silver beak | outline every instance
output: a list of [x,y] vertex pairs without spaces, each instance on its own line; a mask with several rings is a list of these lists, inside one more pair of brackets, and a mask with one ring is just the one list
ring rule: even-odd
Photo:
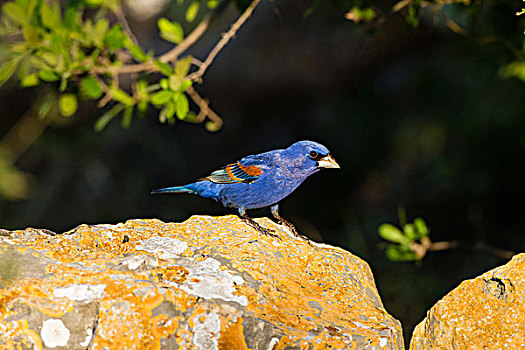
[[339,164],[337,163],[333,157],[329,154],[318,160],[318,167],[321,168],[340,168]]

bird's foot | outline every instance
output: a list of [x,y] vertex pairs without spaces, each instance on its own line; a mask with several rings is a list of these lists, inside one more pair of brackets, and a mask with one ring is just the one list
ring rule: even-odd
[[280,225],[284,225],[295,237],[299,237],[301,236],[294,225],[288,221],[284,219],[280,219],[279,222]]
[[269,229],[262,226],[258,223],[252,219],[247,217],[241,217],[242,220],[257,231],[257,232],[273,237],[281,239],[281,237],[277,234],[276,234],[274,230]]
[[289,229],[296,238],[300,238],[310,243],[310,242],[309,238],[305,236],[300,234],[296,228],[292,223],[281,217],[277,220],[279,220],[279,224],[283,225]]

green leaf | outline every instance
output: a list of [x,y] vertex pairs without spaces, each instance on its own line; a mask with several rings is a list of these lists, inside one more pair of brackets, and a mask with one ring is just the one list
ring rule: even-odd
[[173,102],[169,101],[166,105],[166,117],[168,121],[174,120],[174,116],[176,112],[175,104]]
[[68,83],[67,77],[66,75],[62,75],[61,80],[61,82],[59,88],[60,92],[62,92],[66,90],[67,86],[67,81]]
[[190,111],[191,112],[188,112],[184,120],[186,122],[194,123],[198,123],[200,124],[202,122],[196,114]]
[[194,1],[188,8],[186,11],[185,16],[186,21],[189,22],[193,22],[195,19],[198,13],[200,5],[200,1]]
[[500,74],[504,77],[515,77],[521,80],[525,81],[525,61],[515,61],[504,67],[500,70]]
[[52,67],[54,67],[57,65],[58,61],[58,56],[55,54],[51,52],[42,52],[40,56],[44,62],[48,65]]
[[192,86],[192,81],[188,79],[183,81],[178,90],[178,91],[183,92],[185,92],[188,88]]
[[[64,58],[64,55],[68,55],[68,53],[67,49],[69,45],[69,44],[65,39],[64,37],[58,34],[52,34],[50,38],[49,49],[53,52],[59,56],[62,55]],[[61,60],[59,60],[57,64],[59,64]]]
[[121,127],[124,129],[128,129],[130,126],[132,121],[133,113],[133,107],[127,107],[124,111],[121,122]]
[[94,130],[97,132],[101,132],[113,118],[121,112],[126,106],[121,104],[117,104],[107,112],[100,117],[95,123],[94,126]]
[[79,31],[82,24],[82,16],[83,12],[78,9],[74,3],[68,1],[63,17],[63,26],[70,31]]
[[420,237],[414,225],[409,223],[403,226],[403,231],[405,236],[409,238],[409,239],[413,241],[419,239]]
[[175,67],[175,74],[170,77],[170,88],[175,91],[185,92],[187,88],[191,86],[192,82],[189,80],[184,80],[188,73],[191,66],[192,56],[188,56],[178,61]]
[[177,61],[175,68],[175,73],[181,80],[186,77],[189,71],[191,64],[192,58],[191,56],[187,56]]
[[178,76],[174,74],[175,75],[170,76],[169,81],[169,88],[173,91],[178,91],[180,88],[182,84],[182,79],[178,77]]
[[59,108],[60,112],[64,117],[68,117],[72,115],[76,112],[78,105],[78,103],[76,95],[69,93],[65,93],[60,96],[59,101]]
[[109,23],[105,18],[100,20],[94,25],[93,31],[91,33],[93,42],[98,46],[100,47],[102,46],[104,41],[104,37],[108,30],[109,26]]
[[103,92],[103,89],[101,85],[98,81],[98,80],[93,77],[89,76],[82,78],[82,80],[80,86],[80,90],[84,96],[85,96],[91,99],[98,99],[102,96]]
[[405,236],[403,234],[399,229],[394,226],[390,224],[383,224],[379,227],[378,231],[379,235],[384,239],[391,242],[398,243],[404,245],[410,244],[410,240]]
[[170,77],[170,86],[169,86],[172,91],[183,92],[185,92],[191,85],[192,87],[192,81],[188,79],[187,80],[183,80],[179,79],[176,75],[174,75]]
[[219,0],[207,0],[207,6],[209,9],[213,9],[217,7],[219,4]]
[[14,22],[18,24],[23,25],[27,23],[29,19],[24,9],[20,4],[12,2],[6,2],[2,7],[2,12],[7,16]]
[[30,55],[26,55],[21,61],[18,70],[18,78],[21,80],[28,75],[31,74],[30,67],[31,69],[31,57]]
[[39,2],[39,0],[29,0],[29,1],[25,7],[26,7],[26,14],[28,18],[32,18],[35,9]]
[[140,92],[145,92],[148,86],[148,82],[147,80],[143,78],[138,81],[137,88],[139,91]]
[[41,19],[43,26],[49,29],[57,31],[55,30],[59,27],[61,20],[61,15],[60,4],[58,1],[52,2],[52,8],[44,1],[42,1],[40,9],[40,13]]
[[103,41],[110,50],[118,50],[124,48],[126,43],[127,37],[123,32],[121,28],[120,24],[116,24],[104,35],[104,39]]
[[131,106],[135,104],[135,100],[129,95],[125,92],[119,88],[115,88],[111,89],[111,91],[112,96],[113,100],[117,101],[125,105],[126,106]]
[[164,124],[167,120],[167,115],[166,117],[167,110],[167,106],[160,111],[158,118],[160,123]]
[[412,261],[417,260],[416,254],[407,247],[406,246],[394,245],[389,245],[386,249],[385,253],[388,259],[392,261]]
[[168,79],[164,78],[162,78],[159,83],[160,87],[164,90],[169,90],[170,85]]
[[173,74],[173,68],[167,63],[162,62],[158,60],[155,60],[154,63],[157,68],[161,74],[166,75],[164,76],[169,76]]
[[162,90],[152,95],[150,100],[152,104],[157,105],[164,105],[169,101],[172,99],[174,93],[170,91],[164,90]]
[[130,44],[129,50],[132,55],[137,61],[144,62],[148,60],[149,58],[144,52],[140,46],[133,44],[131,46]]
[[19,56],[8,61],[3,63],[0,67],[0,86],[2,86],[14,73],[17,67],[21,57]]
[[175,111],[175,105],[172,101],[168,101],[165,106],[161,111],[159,114],[159,121],[164,124],[167,120],[171,125],[175,121],[174,117]]
[[24,77],[20,80],[20,83],[22,87],[30,87],[34,86],[39,85],[40,81],[37,74],[35,73],[33,74],[31,74]]
[[174,21],[170,21],[166,18],[162,17],[157,22],[158,27],[160,31],[160,36],[165,40],[174,43],[179,43],[183,40],[184,36],[183,30],[181,25]]
[[84,1],[88,6],[95,7],[101,6],[103,2],[103,0],[84,0]]
[[208,131],[213,132],[220,130],[221,126],[221,125],[212,121],[208,121],[205,123],[205,127]]
[[33,26],[28,25],[22,28],[22,32],[23,36],[26,41],[27,45],[32,48],[37,48],[41,42],[39,33],[39,29]]
[[148,102],[146,101],[140,101],[137,105],[137,110],[141,113],[145,113],[147,110]]
[[419,233],[421,237],[425,237],[429,235],[429,230],[425,222],[422,218],[419,217],[414,220],[414,225],[418,233]]
[[350,10],[350,11],[345,14],[345,18],[354,22],[357,23],[362,21],[367,22],[371,21],[375,16],[375,11],[371,8],[360,8],[356,6]]
[[55,100],[55,96],[54,92],[50,91],[43,98],[38,111],[38,117],[42,119],[43,118],[44,118],[48,115]]
[[189,103],[187,98],[184,94],[180,94],[176,100],[175,102],[176,104],[176,110],[177,118],[181,120],[183,120],[186,116],[189,110]]
[[38,75],[40,79],[47,82],[51,82],[58,81],[60,78],[56,73],[48,69],[43,69],[39,71]]

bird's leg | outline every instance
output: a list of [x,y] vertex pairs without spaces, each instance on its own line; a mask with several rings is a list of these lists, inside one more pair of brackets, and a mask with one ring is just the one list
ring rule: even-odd
[[274,233],[274,231],[270,229],[265,228],[251,218],[246,214],[246,210],[243,208],[239,208],[239,214],[242,220],[247,224],[253,228],[258,232],[264,234],[274,237],[280,238],[280,236]]
[[271,212],[274,217],[279,221],[279,223],[284,225],[292,232],[295,237],[300,237],[304,239],[308,240],[308,238],[299,234],[297,230],[294,225],[285,219],[281,216],[280,215],[278,211],[279,210],[279,206],[280,205],[276,204],[275,205],[271,207]]

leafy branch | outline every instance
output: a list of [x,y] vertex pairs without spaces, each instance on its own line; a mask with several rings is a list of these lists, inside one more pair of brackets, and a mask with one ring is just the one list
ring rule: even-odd
[[388,259],[395,261],[421,261],[429,251],[440,251],[460,248],[464,249],[484,251],[495,256],[507,259],[509,259],[516,253],[512,251],[494,247],[481,242],[472,243],[457,240],[434,242],[430,239],[430,230],[425,222],[422,218],[417,218],[411,223],[407,223],[403,212],[400,216],[401,228],[395,226],[387,223],[381,225],[378,229],[378,233],[380,237],[387,241],[385,253]]
[[[130,125],[134,112],[145,113],[149,107],[158,110],[158,121],[173,124],[177,119],[189,122],[205,122],[207,130],[216,131],[222,126],[222,120],[209,106],[209,102],[201,97],[192,85],[202,82],[202,77],[217,55],[232,38],[251,15],[260,0],[254,0],[221,38],[202,62],[189,55],[181,57],[207,30],[213,17],[211,12],[207,14],[185,38],[181,24],[162,17],[157,23],[161,38],[176,45],[163,55],[155,56],[153,52],[144,53],[128,23],[118,0],[89,0],[69,2],[62,6],[58,1],[28,0],[11,0],[2,5],[3,16],[0,31],[6,42],[1,51],[0,86],[18,71],[18,81],[23,88],[44,84],[58,84],[57,102],[61,116],[69,117],[77,111],[79,100],[97,100],[99,108],[110,104],[109,110],[96,121],[95,130],[100,131],[118,115],[122,115],[122,125],[126,127]],[[191,3],[185,16],[188,21],[194,21],[201,2],[197,0]],[[129,86],[121,83],[120,75],[129,75],[131,82]],[[198,114],[191,112],[188,96],[199,109]],[[218,2],[209,2],[207,7],[216,7]],[[41,110],[39,114],[45,118],[47,111]]]

